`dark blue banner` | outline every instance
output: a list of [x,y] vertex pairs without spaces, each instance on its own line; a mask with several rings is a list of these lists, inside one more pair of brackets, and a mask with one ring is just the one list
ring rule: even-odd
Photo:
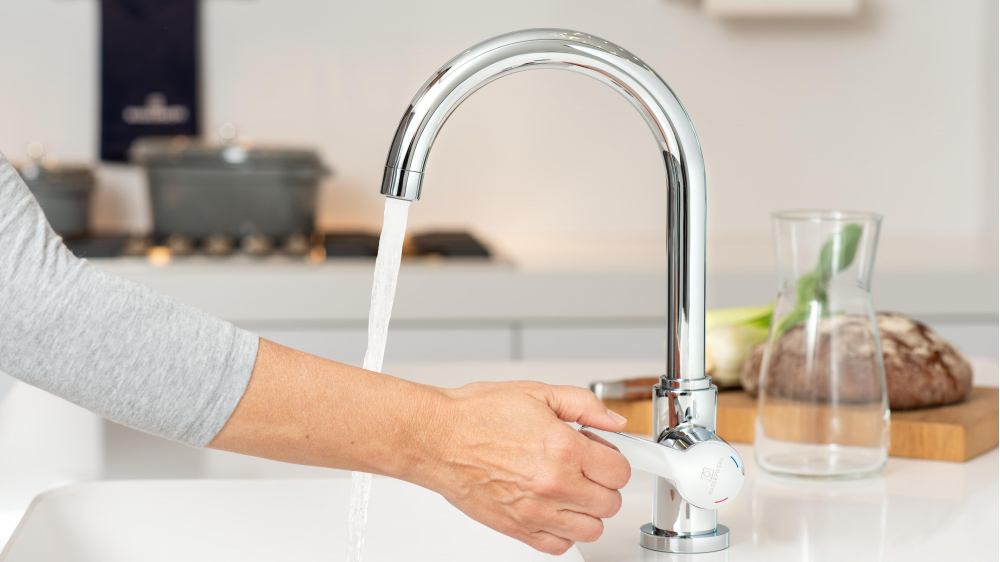
[[129,145],[138,137],[156,135],[196,135],[200,133],[198,103],[198,0],[102,0],[101,76],[101,156],[103,160],[126,161]]

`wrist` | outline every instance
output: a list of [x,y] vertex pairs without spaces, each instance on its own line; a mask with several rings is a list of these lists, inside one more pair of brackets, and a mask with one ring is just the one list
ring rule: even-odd
[[384,431],[394,436],[385,441],[389,448],[382,457],[383,461],[379,467],[381,473],[394,478],[411,482],[434,490],[443,459],[451,438],[454,401],[449,390],[426,385],[413,384],[415,388],[407,389],[405,400],[406,407],[399,409]]

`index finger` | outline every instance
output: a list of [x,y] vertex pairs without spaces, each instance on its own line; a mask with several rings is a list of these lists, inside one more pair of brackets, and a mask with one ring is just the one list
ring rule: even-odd
[[625,456],[621,454],[617,448],[596,435],[586,432],[581,432],[583,436],[587,438],[587,445],[582,464],[583,474],[589,479],[607,488],[614,489],[622,489],[628,482],[631,475],[631,468]]

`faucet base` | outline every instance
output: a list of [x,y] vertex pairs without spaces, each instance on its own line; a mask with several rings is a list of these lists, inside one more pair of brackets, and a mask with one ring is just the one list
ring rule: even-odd
[[729,547],[729,529],[723,525],[717,525],[716,531],[711,534],[683,536],[675,535],[671,536],[656,534],[652,523],[647,523],[640,528],[640,545],[649,550],[672,553],[705,553],[723,550]]

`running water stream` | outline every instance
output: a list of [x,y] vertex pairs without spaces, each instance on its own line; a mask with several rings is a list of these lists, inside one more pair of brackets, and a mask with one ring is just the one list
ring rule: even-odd
[[[387,197],[383,225],[375,267],[369,318],[367,349],[362,368],[372,371],[381,372],[387,337],[388,328],[395,292],[410,201]],[[352,472],[352,489],[350,501],[347,562],[361,562],[372,475],[367,473]]]

